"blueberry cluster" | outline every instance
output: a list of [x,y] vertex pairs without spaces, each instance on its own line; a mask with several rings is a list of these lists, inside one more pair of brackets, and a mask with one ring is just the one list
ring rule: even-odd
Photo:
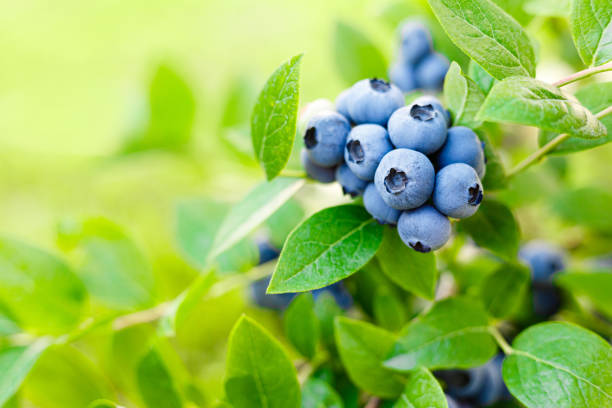
[[421,23],[416,21],[407,21],[400,26],[400,42],[397,54],[397,59],[391,67],[388,74],[391,82],[404,92],[409,92],[416,89],[441,90],[445,76],[449,68],[449,60],[441,54],[433,51],[432,40],[429,30]]
[[327,183],[337,180],[341,184],[344,193],[355,197],[362,194],[365,208],[379,222],[397,226],[400,237],[410,247],[422,253],[440,248],[448,241],[451,231],[450,218],[467,218],[476,212],[483,198],[482,178],[485,172],[485,161],[483,147],[477,135],[469,128],[458,126],[449,128],[451,120],[450,115],[435,97],[422,96],[406,107],[402,92],[396,86],[375,78],[360,81],[337,97],[335,110],[324,109],[312,115],[307,122],[304,134],[304,148],[301,154],[302,162],[307,173],[311,178]]

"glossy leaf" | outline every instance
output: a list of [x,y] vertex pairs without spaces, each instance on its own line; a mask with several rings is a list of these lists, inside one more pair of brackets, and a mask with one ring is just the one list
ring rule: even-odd
[[429,0],[429,4],[446,32],[456,45],[495,78],[500,79],[513,76],[535,76],[535,55],[530,38],[518,23],[498,6],[488,0]]
[[472,60],[471,59],[468,70],[469,76],[479,87],[485,95],[489,92],[495,82],[495,79],[485,71],[485,70]]
[[463,74],[460,67],[456,62],[452,62],[444,80],[444,97],[446,102],[447,108],[451,113],[454,126],[466,126],[472,128],[477,128],[483,123],[475,118],[485,98],[485,95],[479,86],[471,79]]
[[571,31],[579,54],[585,64],[591,66],[598,66],[612,60],[612,9],[609,0],[573,0],[570,18]]
[[459,297],[447,299],[436,303],[432,309],[410,322],[401,332],[399,338],[385,362],[385,366],[403,372],[409,371],[419,366],[423,366],[427,368],[466,368],[481,365],[488,361],[495,353],[497,348],[488,328],[488,316],[477,300]]
[[592,272],[568,272],[556,275],[555,282],[574,296],[581,298],[586,298],[596,309],[604,314],[609,318],[612,319],[612,285],[612,270],[597,270]]
[[304,184],[304,179],[294,178],[278,178],[278,179],[268,182],[259,185],[249,192],[245,198],[233,206],[225,218],[216,235],[212,249],[210,250],[209,259],[212,259],[237,243],[244,238],[260,225],[297,192]]
[[300,292],[324,287],[351,275],[368,262],[376,253],[382,241],[383,229],[361,206],[351,205],[343,205],[325,209],[315,214],[298,226],[290,235],[283,250],[268,288],[268,293]]
[[335,27],[333,41],[333,54],[340,77],[348,85],[352,85],[358,81],[363,79],[376,77],[381,78],[386,78],[387,63],[385,58],[374,43],[366,36],[355,27],[343,22],[338,22]]
[[299,73],[302,54],[292,58],[277,69],[269,78],[259,96],[251,117],[251,136],[256,157],[265,171],[267,179],[271,180],[278,176],[288,162],[293,146],[297,125],[297,118],[299,98]]
[[[594,83],[583,87],[576,92],[575,96],[583,105],[593,113],[599,112],[612,105],[612,82],[605,82],[601,83]],[[565,140],[552,150],[549,154],[564,154],[582,151],[603,145],[612,141],[612,115],[608,115],[600,120],[607,130],[607,136],[596,139],[585,139],[573,136]],[[548,131],[541,131],[539,137],[539,144],[541,147],[557,136],[557,133]]]
[[364,322],[341,317],[336,319],[335,326],[335,335],[337,347],[343,364],[350,378],[357,386],[370,393],[385,398],[394,398],[400,395],[403,389],[403,383],[397,378],[393,372],[382,366],[385,357],[394,344],[395,336],[384,330]]
[[530,271],[524,266],[519,264],[509,263],[504,263],[495,271],[484,279],[480,289],[480,296],[489,314],[494,317],[501,318],[509,317],[515,312],[523,300],[530,281]]
[[16,393],[36,362],[51,343],[50,339],[43,338],[28,346],[21,346],[9,347],[0,349],[0,379],[0,406],[3,406]]
[[477,132],[482,142],[484,142],[484,150],[486,161],[486,173],[484,178],[482,181],[485,191],[499,190],[507,187],[508,181],[503,164],[496,150],[493,145],[488,133],[479,130]]
[[315,378],[310,378],[304,385],[302,389],[302,403],[301,408],[343,408],[344,406],[342,399],[334,389],[325,381]]
[[406,313],[405,306],[400,297],[394,293],[391,289],[384,286],[381,286],[377,288],[373,301],[373,313],[376,321],[382,328],[393,331],[397,331],[404,325],[406,318]]
[[288,339],[297,350],[304,356],[310,359],[314,357],[319,338],[319,324],[314,309],[314,301],[311,293],[304,293],[294,298],[285,313],[284,320],[285,333]]
[[60,259],[49,253],[23,243],[0,237],[0,298],[19,326],[24,329],[38,333],[62,334],[73,328],[80,319],[84,302],[86,298],[86,293],[84,285],[71,268]]
[[518,251],[519,241],[519,227],[511,211],[506,205],[488,198],[485,198],[478,211],[472,216],[461,221],[460,226],[471,235],[477,245],[486,248],[499,255],[507,259],[514,259]]
[[571,324],[558,322],[549,322],[530,327],[519,335],[513,343],[514,352],[507,356],[503,365],[503,378],[511,393],[528,408],[569,408],[612,407],[612,348],[607,342],[592,332]]
[[225,389],[227,397],[234,408],[299,408],[301,401],[300,389],[295,368],[280,343],[276,340],[258,324],[246,316],[242,316],[234,327],[230,336],[226,370]]
[[139,391],[147,408],[179,408],[183,407],[182,399],[171,373],[161,354],[155,346],[144,355],[138,364],[136,372],[136,378]]
[[405,290],[429,300],[433,300],[437,279],[437,273],[435,257],[433,252],[425,253],[420,253],[411,249],[403,243],[398,234],[396,229],[388,227],[384,230],[383,240],[379,251],[377,254],[377,260],[382,270],[389,279]]
[[605,136],[607,132],[603,124],[587,109],[583,106],[572,96],[565,93],[553,86],[534,79],[523,77],[515,77],[506,79],[495,84],[487,96],[478,116],[481,120],[497,122],[507,122],[539,127],[539,128],[560,133],[568,133],[574,136],[587,139],[595,139]]
[[392,408],[448,408],[446,397],[439,383],[429,370],[422,367],[418,367],[408,373],[408,377],[405,388],[403,392],[397,401]]

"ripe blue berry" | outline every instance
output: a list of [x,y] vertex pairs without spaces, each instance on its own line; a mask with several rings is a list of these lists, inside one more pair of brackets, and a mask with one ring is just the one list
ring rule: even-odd
[[553,274],[565,268],[565,257],[562,250],[546,242],[536,240],[528,243],[523,246],[519,252],[519,258],[529,265],[531,270],[533,282],[550,282]]
[[449,111],[443,107],[442,103],[438,99],[433,96],[429,95],[426,95],[419,97],[412,102],[423,106],[426,105],[432,105],[437,111],[441,113],[446,120],[448,127],[451,123],[451,116]]
[[265,308],[279,310],[285,310],[295,295],[294,293],[272,294],[265,294],[270,280],[270,276],[256,281],[251,284],[250,289],[252,301],[259,306]]
[[407,149],[395,149],[386,154],[381,161],[376,171],[374,181],[379,194],[390,207],[401,210],[412,209],[420,206],[428,200],[433,190],[435,177],[433,165],[425,155],[416,151]]
[[322,183],[330,183],[335,181],[335,167],[326,167],[320,166],[313,162],[310,158],[306,149],[302,149],[300,157],[303,166],[308,176],[309,177]]
[[374,78],[375,79],[367,79],[357,82],[353,87],[351,91],[351,97],[348,103],[348,111],[351,118],[356,124],[370,123],[385,126],[389,118],[393,112],[405,104],[403,93],[395,86],[383,80]]
[[352,129],[347,138],[344,154],[344,158],[349,167],[355,175],[364,180],[369,181],[373,180],[377,168],[383,156],[393,149],[392,145],[385,127],[373,124],[365,124],[356,126]]
[[267,240],[258,240],[257,244],[259,255],[259,265],[266,263],[278,258],[280,254],[280,251],[269,243]]
[[355,175],[347,165],[344,163],[337,167],[335,174],[335,177],[342,187],[343,194],[348,194],[353,198],[362,194],[364,191],[368,183]]
[[401,43],[400,47],[399,58],[402,62],[413,65],[428,55],[432,50],[432,39],[429,31],[422,23],[415,21],[406,21],[400,28],[400,33]]
[[453,398],[448,395],[445,395],[447,402],[448,408],[461,408],[458,404]]
[[475,132],[468,128],[463,126],[457,126],[449,128],[448,131],[445,145],[440,150],[437,155],[437,164],[440,169],[450,164],[457,163],[464,163],[469,165],[475,169],[480,179],[484,178],[485,170],[485,166],[484,153],[481,142]]
[[369,183],[365,190],[363,198],[364,207],[372,217],[382,224],[389,224],[393,225],[397,224],[401,211],[393,208],[386,204],[378,192],[374,183]]
[[482,185],[475,170],[471,167],[463,163],[454,163],[439,170],[436,176],[433,197],[433,203],[437,210],[446,215],[453,218],[466,218],[472,216],[477,210],[483,198],[483,190]]
[[343,151],[347,136],[351,128],[347,119],[340,114],[334,111],[325,111],[314,114],[309,121],[304,136],[304,143],[310,158],[315,164],[325,167],[332,167],[342,162],[343,158]]
[[412,91],[417,88],[414,70],[413,70],[412,66],[401,61],[399,61],[392,65],[388,72],[390,81],[395,85],[403,92],[407,93]]
[[449,240],[451,232],[451,227],[449,219],[439,212],[432,206],[426,205],[416,209],[402,212],[399,218],[397,227],[400,237],[404,243],[419,252],[426,253],[440,248]]
[[352,87],[341,92],[337,97],[335,101],[335,107],[336,111],[346,117],[350,121],[348,122],[352,121],[348,109],[349,102],[351,98],[352,92]]
[[561,308],[561,294],[559,289],[550,282],[534,282],[532,288],[533,310],[535,314],[543,318],[548,318],[556,313]]
[[446,120],[444,116],[430,104],[422,105],[414,103],[412,105],[396,110],[389,120],[388,127],[389,135],[392,143],[397,147],[415,150],[425,154],[431,154],[440,149],[446,140],[447,128]]
[[441,54],[437,53],[433,53],[424,57],[422,61],[416,66],[415,73],[417,83],[419,88],[437,90],[442,89],[445,77],[450,65],[448,59]]

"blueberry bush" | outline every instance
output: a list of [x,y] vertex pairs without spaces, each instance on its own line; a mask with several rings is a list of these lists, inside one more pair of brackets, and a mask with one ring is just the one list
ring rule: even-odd
[[[230,184],[234,197],[193,195],[172,203],[173,212],[153,212],[172,219],[172,251],[165,247],[159,230],[147,230],[135,239],[133,230],[104,215],[63,215],[55,227],[54,251],[4,235],[0,236],[0,407],[291,408],[433,408],[506,407],[549,408],[612,407],[612,197],[608,153],[601,175],[585,174],[570,158],[581,151],[585,162],[597,161],[597,148],[612,140],[612,86],[606,76],[612,69],[612,3],[608,0],[432,0],[391,2],[375,13],[394,48],[392,62],[369,36],[351,23],[337,22],[330,47],[345,90],[302,102],[300,84],[309,53],[292,56],[258,86],[237,78],[227,93],[218,124],[220,147],[233,163],[221,165],[214,153],[208,155],[221,185],[234,164],[247,177],[266,179],[248,191]],[[188,157],[198,104],[189,83],[169,65],[161,64],[150,83],[148,109],[108,162],[96,164],[108,169],[122,160],[142,160],[159,153]],[[148,165],[145,177],[126,167],[107,182],[130,176],[154,192],[145,198],[124,190],[130,200],[146,202],[122,217],[136,220],[166,194],[165,188],[187,182],[182,176],[163,181],[164,168]],[[544,57],[553,54],[575,72],[550,81]],[[531,130],[536,147],[515,136]],[[111,190],[102,199],[119,200]]]

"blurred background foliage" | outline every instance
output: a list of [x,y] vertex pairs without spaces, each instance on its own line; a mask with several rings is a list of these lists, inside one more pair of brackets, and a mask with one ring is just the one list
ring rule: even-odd
[[[133,1],[103,0],[94,2],[27,0],[3,3],[0,24],[0,194],[0,334],[27,343],[30,335],[65,335],[88,319],[115,316],[153,307],[175,297],[202,271],[215,233],[229,207],[264,177],[253,158],[249,132],[250,109],[267,76],[286,58],[304,50],[301,85],[301,105],[321,97],[332,99],[345,87],[367,75],[384,77],[396,43],[395,26],[408,15],[424,19],[433,31],[436,48],[468,71],[467,58],[450,42],[423,1],[315,0],[304,2],[277,0]],[[196,406],[207,406],[221,397],[227,336],[234,322],[245,311],[283,339],[278,313],[253,307],[243,287],[202,301],[178,328],[175,339],[160,339],[153,325],[101,325],[76,342],[51,347],[34,367],[21,392],[7,406],[82,408],[95,399],[122,400],[129,406],[155,406],[157,391]],[[553,157],[512,180],[508,189],[494,194],[515,209],[524,238],[547,238],[571,251],[576,268],[612,254],[612,146],[607,145],[565,157]],[[279,248],[292,227],[311,212],[343,200],[339,186],[309,186],[282,208],[252,237],[227,250],[220,258],[217,276],[248,272],[258,261],[257,238],[265,237]],[[532,0],[496,0],[528,29],[539,49],[539,79],[553,81],[581,68],[565,21]],[[398,330],[421,300],[404,295],[371,265],[346,283],[368,315],[390,330]],[[459,237],[438,258],[452,270],[460,288],[473,286],[498,265],[486,256],[457,256],[463,237]],[[528,127],[492,127],[490,134],[507,168],[537,147],[537,133]],[[173,390],[162,390],[148,378],[163,378],[171,371]],[[320,300],[318,310],[330,322],[339,311]],[[595,318],[580,323],[597,329],[602,323]],[[23,286],[24,274],[33,283]]]

